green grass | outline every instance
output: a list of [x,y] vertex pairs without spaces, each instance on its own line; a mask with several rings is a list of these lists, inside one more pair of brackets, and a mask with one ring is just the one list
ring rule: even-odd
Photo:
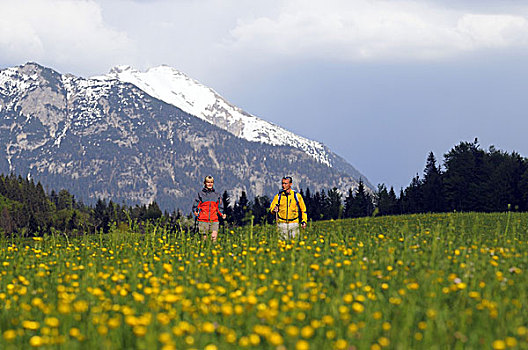
[[116,230],[109,234],[67,239],[60,235],[28,240],[2,239],[0,243],[0,349],[15,349],[37,345],[47,348],[80,349],[88,348],[193,349],[257,348],[270,349],[363,349],[528,348],[528,313],[525,304],[528,281],[525,273],[528,263],[528,214],[510,213],[494,214],[453,213],[356,219],[311,223],[300,239],[290,242],[278,241],[273,225],[228,231],[214,244],[189,237],[168,235],[162,227],[150,226],[145,236]]

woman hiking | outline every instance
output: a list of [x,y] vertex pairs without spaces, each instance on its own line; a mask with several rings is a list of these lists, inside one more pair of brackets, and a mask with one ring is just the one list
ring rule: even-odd
[[199,191],[194,201],[192,210],[198,221],[198,228],[200,233],[205,240],[210,233],[212,241],[216,241],[218,235],[219,225],[219,217],[226,218],[226,216],[223,212],[224,210],[221,195],[214,190],[214,178],[211,176],[206,176],[204,180],[204,186],[201,191]]

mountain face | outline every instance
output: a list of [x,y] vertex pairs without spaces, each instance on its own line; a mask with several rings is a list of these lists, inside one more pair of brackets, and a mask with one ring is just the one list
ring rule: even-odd
[[294,179],[294,188],[327,189],[334,187],[344,190],[356,186],[360,176],[368,186],[367,180],[351,166],[320,143],[302,138],[277,126],[250,115],[230,104],[212,90],[168,67],[157,67],[142,74],[130,68],[114,68],[109,75],[88,79],[62,74],[32,62],[22,66],[0,70],[0,138],[3,146],[0,150],[0,172],[22,174],[40,182],[49,189],[66,188],[87,203],[100,197],[130,204],[156,201],[164,209],[180,208],[187,214],[195,194],[202,186],[203,176],[212,174],[220,191],[226,190],[236,199],[244,189],[250,197],[257,195],[272,195],[278,190],[282,176],[291,175]]

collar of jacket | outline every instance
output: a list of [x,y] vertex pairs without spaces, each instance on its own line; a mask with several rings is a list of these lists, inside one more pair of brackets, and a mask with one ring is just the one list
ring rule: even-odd
[[205,193],[210,192],[215,192],[215,189],[214,188],[210,189],[209,189],[206,187],[205,186],[202,190],[202,192],[207,192]]

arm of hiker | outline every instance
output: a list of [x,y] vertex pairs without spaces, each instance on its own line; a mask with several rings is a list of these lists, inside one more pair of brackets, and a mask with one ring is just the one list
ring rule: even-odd
[[199,193],[195,198],[193,204],[192,210],[193,214],[197,217],[199,216],[199,210],[200,212],[199,205],[201,203],[201,199],[199,195]]
[[271,201],[270,207],[269,209],[271,213],[277,213],[279,209],[278,204],[278,195],[275,195],[272,202]]
[[299,196],[299,205],[301,213],[301,226],[303,229],[306,228],[307,223],[308,219],[307,220],[306,206],[302,196],[300,194]]
[[222,219],[226,219],[226,214],[224,213],[224,209],[223,202],[221,197],[219,197],[218,202],[218,213]]

